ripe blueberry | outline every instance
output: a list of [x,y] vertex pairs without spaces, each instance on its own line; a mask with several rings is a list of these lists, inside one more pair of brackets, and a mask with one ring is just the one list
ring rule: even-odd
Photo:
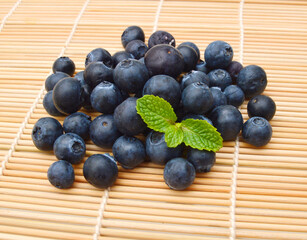
[[213,103],[211,107],[211,111],[212,110],[216,107],[222,105],[227,105],[227,99],[225,95],[221,90],[219,87],[211,87],[210,90],[212,94],[213,98]]
[[67,77],[71,77],[67,74],[62,72],[58,72],[54,73],[48,76],[45,82],[45,87],[46,91],[50,91],[53,90],[53,89],[57,82],[58,82],[62,79]]
[[181,90],[182,90],[187,86],[192,83],[197,82],[202,82],[207,85],[209,86],[209,79],[207,75],[204,72],[192,70],[192,71],[184,75],[181,81]]
[[53,64],[53,73],[59,72],[63,72],[69,74],[67,75],[73,76],[73,75],[75,71],[75,65],[73,61],[68,57],[59,57],[58,60],[57,58]]
[[224,93],[227,99],[227,103],[228,105],[232,105],[236,107],[237,107],[241,106],[244,101],[245,98],[244,93],[241,89],[241,88],[236,85],[230,85],[225,88]]
[[184,72],[188,72],[194,69],[195,69],[196,65],[198,61],[198,56],[196,51],[191,47],[186,45],[182,45],[178,47],[177,46],[177,50],[182,54],[184,61],[184,66],[183,70]]
[[104,81],[113,82],[113,69],[112,69],[108,67],[102,62],[93,62],[88,65],[87,66],[84,71],[84,79],[87,84],[93,89],[100,83]]
[[52,163],[48,170],[47,175],[48,179],[51,184],[57,188],[61,189],[65,189],[69,188],[73,185],[75,178],[74,169],[70,163],[64,160],[59,160],[59,161]]
[[74,133],[78,135],[85,141],[88,139],[89,139],[89,130],[91,122],[91,117],[85,114],[80,112],[77,112],[70,115],[65,118],[63,124],[63,128],[65,133]]
[[243,68],[242,64],[236,61],[232,61],[228,66],[226,69],[226,70],[230,75],[233,81],[233,83],[236,83],[237,78],[239,73]]
[[224,69],[228,67],[228,66],[231,62],[233,58],[233,50],[231,46],[227,43],[223,41],[214,41],[208,45],[205,51],[205,60],[207,64],[208,67],[212,69]]
[[93,62],[103,62],[108,68],[112,67],[113,63],[112,57],[110,53],[106,50],[102,48],[97,48],[95,49],[94,49],[89,53],[88,54],[85,61],[85,66]]
[[200,53],[199,49],[196,44],[195,44],[192,42],[184,42],[180,44],[177,48],[179,48],[181,46],[188,46],[193,48],[196,52],[198,57],[197,62],[199,61],[200,57]]
[[270,97],[263,95],[259,95],[254,97],[248,102],[247,108],[248,114],[250,118],[256,116],[262,117],[269,121],[272,119],[275,114],[276,110],[276,105],[274,101]]
[[133,55],[135,59],[139,59],[145,56],[146,51],[147,53],[148,48],[146,44],[143,41],[139,40],[133,40],[126,45],[125,50],[127,52]]
[[53,94],[53,90],[50,91],[45,94],[43,101],[43,105],[48,114],[52,116],[63,116],[64,114],[58,111],[54,104],[52,94]]
[[165,31],[156,31],[149,37],[148,42],[148,47],[151,48],[156,45],[161,44],[168,44],[173,46],[174,48],[176,45],[176,43],[174,37],[169,33]]
[[209,86],[211,87],[215,86],[221,88],[222,91],[228,86],[232,84],[232,80],[231,77],[228,72],[222,69],[216,69],[211,71],[210,71],[208,75],[209,81]]
[[187,160],[192,163],[196,171],[197,172],[201,173],[205,172],[209,172],[215,163],[216,159],[216,155],[215,152],[190,148],[187,154]]
[[121,63],[121,61],[129,59],[129,58],[134,59],[134,56],[131,54],[125,51],[118,51],[120,52],[116,52],[112,57],[113,61],[113,68],[115,68],[120,61]]
[[140,40],[144,42],[145,40],[145,35],[142,29],[138,26],[129,26],[129,27],[125,29],[121,36],[121,41],[124,48],[125,48],[127,44],[131,41],[136,40]]

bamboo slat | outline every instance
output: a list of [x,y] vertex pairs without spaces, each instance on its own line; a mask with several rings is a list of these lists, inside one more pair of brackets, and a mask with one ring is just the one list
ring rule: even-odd
[[[0,50],[0,153],[0,239],[102,239],[106,240],[123,239],[194,239],[307,239],[307,177],[306,136],[307,58],[306,51],[307,1],[273,0],[192,0],[133,0],[129,1],[83,0],[71,1],[49,0],[3,0],[0,5]],[[239,137],[237,142],[225,142],[223,147],[217,154],[216,164],[210,173],[197,175],[194,184],[185,191],[171,191],[163,181],[163,167],[147,162],[132,170],[119,169],[118,179],[109,190],[97,189],[87,183],[82,175],[83,162],[75,166],[76,181],[71,189],[61,190],[51,186],[45,176],[48,168],[56,159],[52,152],[42,152],[35,148],[31,139],[32,128],[39,118],[48,116],[42,105],[44,94],[44,81],[50,73],[53,61],[62,54],[71,57],[76,65],[76,72],[84,69],[84,60],[87,53],[94,48],[103,47],[112,54],[122,49],[120,35],[128,25],[140,25],[144,30],[147,41],[154,28],[169,31],[176,39],[177,45],[185,41],[192,41],[199,46],[202,60],[207,45],[213,40],[224,40],[231,44],[235,52],[234,60],[242,61],[243,65],[255,64],[264,68],[268,77],[268,85],[264,93],[272,97],[277,105],[277,112],[272,121],[273,135],[271,142],[264,147],[256,148],[246,143]],[[110,149],[101,149],[88,140],[86,158],[97,153],[110,152]],[[248,120],[246,100],[240,109],[244,119]],[[94,118],[101,114],[83,111]],[[58,117],[62,124],[65,117]]]

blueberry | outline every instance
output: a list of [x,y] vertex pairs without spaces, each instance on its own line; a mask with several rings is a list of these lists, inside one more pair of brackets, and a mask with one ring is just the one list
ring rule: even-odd
[[146,52],[147,52],[148,48],[146,44],[143,41],[139,40],[133,40],[128,43],[125,48],[125,51],[131,54],[136,58],[134,59],[141,59],[139,58],[144,57]]
[[190,119],[203,120],[207,121],[210,125],[213,125],[212,121],[208,118],[202,115],[198,114],[189,114],[185,116],[181,119],[183,120]]
[[89,132],[91,121],[91,117],[85,114],[80,112],[77,112],[70,115],[65,118],[63,124],[63,128],[65,133],[73,133],[78,135],[85,141],[89,139]]
[[55,106],[53,100],[52,96],[53,92],[53,90],[50,91],[45,94],[43,101],[43,105],[48,114],[52,115],[53,116],[63,116],[64,114],[58,111]]
[[124,61],[122,60],[126,60],[130,58],[130,59],[134,59],[134,56],[132,54],[125,51],[118,51],[120,52],[116,52],[112,57],[113,61],[113,68],[115,68],[119,62]]
[[181,81],[181,90],[182,90],[187,86],[192,83],[197,82],[202,82],[207,85],[209,86],[209,80],[208,76],[204,73],[200,71],[196,71],[192,70],[192,71],[184,75]]
[[71,163],[72,164],[76,164],[80,163],[85,155],[86,149],[86,147],[84,141],[79,135],[72,133],[67,133],[58,137],[54,144],[53,148],[56,158],[60,160],[62,159]]
[[149,37],[148,42],[148,47],[151,48],[156,45],[161,44],[168,44],[173,46],[174,48],[176,45],[176,43],[174,37],[169,33],[165,31],[156,31]]
[[157,45],[148,50],[144,57],[146,68],[147,66],[148,71],[151,76],[156,75],[162,74],[171,76],[171,77],[175,78],[181,74],[184,68],[184,60],[182,54],[176,49],[170,45],[162,44],[161,45]]
[[113,113],[115,109],[123,100],[123,98],[119,89],[112,83],[105,81],[103,81],[103,82],[96,86],[92,92],[90,97],[91,101],[91,106],[97,111],[102,113],[107,114]]
[[203,114],[210,110],[211,107],[213,103],[213,97],[211,92],[208,86],[205,84],[201,82],[196,82],[189,85],[183,90],[182,95],[182,103],[185,111],[189,113],[199,114]]
[[132,169],[134,168],[144,161],[145,161],[146,154],[144,144],[138,139],[134,137],[124,136],[122,136],[117,139],[112,148],[114,159],[121,164],[122,167],[126,169]]
[[219,87],[211,87],[210,90],[212,94],[213,98],[213,103],[211,109],[212,110],[216,107],[222,105],[227,105],[227,99],[225,95],[221,90]]
[[179,48],[181,46],[187,46],[191,47],[196,51],[198,58],[197,57],[197,62],[199,61],[200,57],[200,53],[199,49],[196,44],[195,44],[192,42],[184,42],[180,44],[177,48]]
[[223,41],[214,41],[208,45],[205,51],[205,60],[207,64],[208,67],[212,69],[217,69],[219,68],[224,69],[228,67],[228,66],[231,62],[233,58],[233,50],[231,46],[227,43]]
[[111,148],[114,143],[118,137],[119,138],[121,134],[116,127],[113,115],[100,115],[93,120],[90,126],[90,137],[94,144],[102,148]]
[[145,35],[142,29],[138,26],[129,26],[129,27],[125,29],[121,36],[121,41],[124,48],[125,48],[127,44],[131,41],[136,40],[140,40],[144,42],[145,40]]
[[182,54],[184,61],[184,66],[183,70],[184,72],[188,72],[194,69],[195,69],[196,65],[198,61],[198,57],[197,53],[192,47],[184,45],[177,47],[177,50]]
[[239,73],[243,68],[242,64],[236,61],[232,61],[228,66],[226,69],[226,70],[230,75],[233,81],[233,83],[235,83],[237,79]]
[[206,73],[204,74],[208,74],[211,70],[212,69],[209,69],[205,61],[201,60],[200,59],[195,68],[196,71],[200,71]]
[[113,62],[111,54],[106,50],[102,48],[97,48],[95,49],[94,49],[89,53],[88,54],[85,61],[85,67],[89,64],[93,62],[103,62],[104,64],[105,65],[110,68],[113,66]]
[[147,135],[146,140],[146,154],[150,160],[152,162],[160,165],[164,165],[165,164],[170,160],[174,158],[182,156],[183,148],[182,144],[177,146],[178,147],[172,148],[167,147],[167,145],[165,141],[165,137],[164,133],[157,132],[153,131],[152,131]]
[[55,107],[62,113],[68,115],[72,113],[76,112],[81,108],[83,101],[83,91],[81,87],[80,82],[73,78],[69,77],[61,80],[56,84],[53,90],[53,99]]
[[57,188],[61,189],[65,189],[69,188],[73,185],[75,178],[74,169],[70,163],[64,160],[59,160],[59,161],[52,163],[49,168],[47,174],[48,179],[51,184]]
[[129,97],[119,105],[116,108],[114,112],[114,121],[118,130],[122,133],[126,135],[133,136],[142,133],[147,127],[147,126],[142,119],[138,114],[136,108],[136,102],[137,98],[133,97]]
[[35,124],[32,130],[32,139],[34,144],[39,150],[43,150],[47,151],[53,149],[53,145],[56,139],[63,134],[63,130],[62,126],[59,121],[53,118],[49,117],[46,117],[39,119]]
[[216,69],[211,71],[210,71],[208,75],[209,81],[209,86],[211,87],[215,86],[221,88],[222,91],[228,86],[232,84],[232,80],[231,77],[228,72],[222,69]]
[[82,107],[83,107],[87,110],[93,110],[91,103],[90,98],[92,91],[91,87],[87,84],[83,84],[81,88],[82,88],[83,96]]
[[81,86],[85,85],[86,83],[84,79],[84,71],[80,71],[73,77],[80,82]]
[[231,105],[222,105],[213,109],[209,116],[209,117],[213,123],[214,126],[216,127],[218,132],[220,132],[223,139],[225,141],[235,140],[242,128],[243,123],[243,119],[241,114],[239,110],[235,107]]
[[271,140],[272,134],[272,128],[270,124],[265,118],[259,117],[252,117],[244,123],[242,131],[242,136],[245,142],[246,142],[254,146],[258,147],[266,145]]
[[196,172],[194,166],[184,158],[175,158],[171,160],[165,165],[164,172],[164,178],[165,182],[171,189],[176,190],[183,190],[190,186],[194,181],[196,174]]
[[190,148],[187,154],[187,160],[192,163],[196,171],[196,172],[200,173],[209,172],[215,163],[216,159],[216,155],[215,152],[205,150],[201,150]]
[[88,65],[87,66],[84,71],[84,79],[87,84],[93,89],[100,83],[104,81],[113,82],[113,70],[105,65],[103,62],[93,62]]
[[267,77],[265,71],[260,67],[256,65],[250,65],[245,67],[240,71],[240,72],[237,79],[237,85],[242,89],[244,93],[246,98],[249,99],[253,97],[262,93],[266,87],[267,83]]
[[144,86],[149,77],[148,72],[144,64],[140,63],[138,60],[132,59],[127,59],[129,60],[124,60],[119,63],[114,70],[114,76],[113,74],[115,84],[122,90],[127,92],[130,93],[135,93],[141,90]]
[[236,107],[237,107],[241,106],[245,99],[244,93],[241,89],[241,88],[235,85],[231,85],[227,87],[226,87],[224,91],[224,93],[227,99],[227,103],[228,105],[232,105]]
[[57,82],[58,82],[62,79],[67,77],[71,77],[67,74],[62,72],[57,72],[55,73],[54,73],[47,77],[46,81],[45,82],[45,87],[46,91],[50,91],[53,90],[53,89]]
[[85,161],[83,168],[83,174],[86,180],[95,187],[104,189],[109,187],[113,185],[118,175],[118,168],[116,163],[112,157],[105,154],[95,154],[91,156]]
[[53,64],[53,73],[59,72],[63,72],[69,74],[67,75],[73,76],[73,75],[75,71],[75,65],[73,61],[68,57],[59,57],[58,60],[57,58]]
[[175,79],[169,76],[165,75],[157,75],[152,77],[146,82],[146,83],[143,89],[143,95],[153,95],[158,96],[164,99],[170,103],[175,110],[178,106],[181,98],[181,94],[180,85]]
[[259,95],[254,97],[248,102],[247,108],[248,114],[250,118],[256,116],[262,117],[269,121],[272,119],[275,114],[276,110],[276,105],[274,101],[270,97],[263,95]]

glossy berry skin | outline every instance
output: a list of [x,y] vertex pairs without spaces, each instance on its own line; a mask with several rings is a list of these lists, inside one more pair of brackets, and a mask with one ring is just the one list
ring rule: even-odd
[[193,114],[189,114],[185,116],[182,118],[182,121],[188,119],[204,120],[210,124],[211,125],[213,125],[212,121],[208,118],[202,115]]
[[53,64],[52,70],[53,68],[53,73],[59,72],[63,72],[69,74],[67,75],[73,76],[73,75],[75,71],[75,65],[73,61],[68,57],[59,57],[58,60],[57,58]]
[[197,173],[198,172],[199,173],[210,172],[211,168],[212,168],[216,161],[216,155],[214,151],[201,150],[190,148],[187,154],[187,160],[192,163]]
[[129,97],[119,105],[116,108],[114,112],[114,121],[117,128],[121,133],[126,135],[131,136],[137,135],[145,131],[147,127],[147,126],[142,119],[138,114],[136,108],[136,102],[137,98],[133,97]]
[[40,118],[35,124],[32,130],[32,140],[35,146],[40,150],[49,151],[53,149],[53,145],[57,138],[63,134],[63,130],[62,126],[59,121],[53,118],[49,117],[43,117],[45,118]]
[[165,165],[164,172],[164,174],[163,174],[165,182],[171,189],[176,190],[183,190],[190,186],[194,181],[196,174],[196,172],[194,166],[184,158],[175,158],[171,160]]
[[91,106],[97,111],[102,113],[107,114],[113,113],[115,109],[123,100],[123,98],[120,91],[115,85],[115,84],[105,81],[103,81],[103,82],[96,86],[92,92],[90,97],[91,101]]
[[169,76],[165,75],[157,75],[152,77],[146,82],[146,83],[143,89],[143,95],[153,95],[158,96],[164,99],[170,103],[175,110],[178,106],[181,98],[181,94],[180,85],[175,79]]
[[209,86],[209,79],[207,75],[204,72],[192,70],[192,71],[184,75],[181,81],[181,90],[182,90],[186,87],[192,83],[197,82],[202,82],[207,85]]
[[175,38],[169,33],[165,31],[156,31],[149,37],[148,42],[148,47],[151,48],[156,45],[161,44],[165,44],[172,45],[174,48],[176,45]]
[[196,82],[189,85],[183,90],[182,95],[182,102],[184,110],[189,113],[200,114],[204,114],[209,111],[213,103],[213,97],[211,92],[209,88],[206,84],[200,82]]
[[111,54],[106,50],[102,48],[98,48],[94,49],[89,53],[88,54],[85,61],[85,67],[89,64],[93,62],[103,62],[106,66],[110,68],[113,66],[113,62]]
[[180,44],[177,48],[179,48],[181,46],[188,46],[193,48],[196,52],[198,57],[197,62],[199,61],[200,57],[200,53],[199,49],[196,44],[195,44],[192,42],[184,42]]
[[236,61],[232,61],[228,66],[226,69],[226,70],[230,75],[233,81],[233,83],[237,83],[236,82],[239,72],[243,69],[243,65],[240,63]]
[[215,86],[221,88],[222,92],[228,86],[232,84],[232,80],[231,77],[228,72],[222,69],[216,69],[211,71],[210,71],[208,75],[209,81],[209,86],[211,87]]
[[45,87],[46,91],[50,91],[53,90],[53,89],[57,82],[58,82],[62,79],[67,77],[71,77],[67,74],[62,72],[58,72],[54,73],[48,76],[45,82]]
[[235,140],[242,128],[243,123],[243,119],[241,114],[239,110],[235,107],[231,105],[222,105],[213,109],[209,116],[213,123],[214,127],[216,127],[218,132],[220,132],[222,137],[224,141],[228,141]]
[[115,84],[122,90],[127,92],[130,93],[136,93],[141,90],[144,86],[149,77],[148,72],[144,64],[140,63],[138,60],[132,59],[127,59],[129,60],[124,60],[119,63],[114,70],[114,76],[113,74]]
[[53,100],[52,96],[53,92],[53,90],[50,91],[45,94],[43,101],[43,105],[48,114],[52,116],[63,116],[64,114],[58,111],[55,106]]
[[181,53],[175,48],[170,45],[162,44],[161,45],[157,45],[149,49],[145,55],[144,60],[149,73],[151,76],[163,74],[164,75],[168,75],[174,78],[177,78],[182,72],[184,68],[184,59]]
[[260,67],[256,65],[250,65],[245,67],[240,71],[240,72],[237,79],[237,85],[242,89],[244,93],[246,98],[249,99],[253,97],[262,93],[266,87],[267,83],[267,77],[265,71]]
[[145,56],[146,51],[147,53],[148,48],[146,44],[143,41],[139,40],[133,40],[126,45],[125,50],[127,52],[133,55],[135,59],[139,59]]
[[68,115],[72,113],[76,112],[81,108],[83,101],[83,92],[79,81],[73,78],[69,77],[61,80],[56,84],[53,90],[53,99],[55,107],[62,113]]
[[170,160],[174,158],[182,156],[183,148],[182,144],[177,146],[178,147],[172,148],[167,147],[167,143],[165,141],[165,137],[164,133],[157,132],[153,131],[152,131],[147,135],[146,140],[146,154],[151,162],[152,162],[156,164],[163,165],[167,163]]
[[262,117],[269,121],[272,119],[275,114],[276,110],[276,105],[274,101],[268,96],[263,95],[259,95],[254,97],[248,102],[247,109],[249,118],[256,116]]
[[75,74],[74,78],[80,82],[81,86],[85,85],[86,83],[84,79],[84,74],[83,76],[84,72],[85,71],[79,71],[79,72]]
[[125,48],[127,44],[131,41],[136,40],[140,40],[144,42],[145,40],[145,35],[143,29],[138,26],[129,26],[129,27],[125,29],[121,36],[121,41],[124,48]]
[[70,115],[65,118],[63,124],[63,128],[65,133],[73,133],[78,135],[85,141],[89,139],[89,132],[91,121],[91,117],[85,114],[80,112],[77,112]]
[[84,71],[84,79],[87,84],[93,89],[100,83],[104,81],[113,82],[113,69],[112,69],[108,67],[102,62],[93,62],[88,65],[87,66]]
[[192,47],[184,45],[177,47],[177,49],[182,55],[184,59],[184,66],[183,70],[184,72],[188,72],[194,69],[195,69],[196,65],[198,61],[198,57],[197,53]]
[[211,107],[211,111],[212,110],[216,107],[222,105],[227,105],[227,99],[225,95],[221,90],[219,87],[211,87],[210,90],[212,94],[213,98],[213,103]]
[[112,150],[114,158],[123,168],[128,169],[132,169],[134,168],[144,161],[145,161],[146,153],[144,145],[140,140],[134,137],[124,136],[122,136],[117,139],[112,148]]
[[83,84],[81,88],[82,88],[83,96],[83,100],[82,107],[83,107],[87,110],[93,110],[93,107],[92,109],[90,98],[92,91],[91,87],[87,84]]
[[118,137],[119,138],[122,135],[118,130],[115,124],[114,118],[113,115],[100,115],[93,120],[90,126],[90,139],[92,140],[94,144],[102,148],[111,148],[114,143]]
[[117,178],[118,174],[118,169],[117,165],[115,161],[112,157],[105,154],[95,154],[91,156],[85,161],[83,168],[83,174],[86,180],[92,185],[98,188],[105,189],[113,185]]
[[57,188],[61,189],[65,189],[69,188],[73,185],[75,178],[74,169],[70,163],[64,160],[60,160],[51,164],[48,170],[47,175],[48,179],[51,184]]
[[238,108],[238,107],[242,105],[245,99],[244,93],[238,86],[234,85],[229,85],[231,86],[226,87],[224,91],[224,93],[227,99],[227,103],[228,105],[232,105]]
[[233,50],[231,46],[226,42],[222,41],[214,41],[208,45],[205,51],[205,60],[207,64],[208,67],[212,69],[224,69],[228,67],[228,66],[231,62],[233,58]]
[[195,68],[196,71],[200,71],[206,73],[204,74],[208,74],[211,70],[210,67],[209,69],[205,61],[201,60],[200,59]]
[[126,60],[130,58],[130,59],[134,59],[134,56],[132,54],[125,51],[120,51],[116,52],[112,57],[113,61],[113,68],[115,68],[119,62],[124,61],[122,60]]
[[85,155],[86,149],[85,143],[83,139],[78,135],[73,133],[67,133],[63,135],[57,138],[57,139],[54,143],[53,149],[56,157],[58,160],[64,159],[72,164],[76,164],[80,163]]
[[272,128],[270,124],[265,118],[259,117],[252,117],[244,123],[242,130],[242,136],[245,142],[246,142],[254,146],[259,147],[266,145],[271,140],[272,134]]

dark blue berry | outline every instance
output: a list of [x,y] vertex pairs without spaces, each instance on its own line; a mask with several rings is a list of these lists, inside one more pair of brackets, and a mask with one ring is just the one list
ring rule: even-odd
[[216,159],[216,155],[215,152],[205,150],[201,150],[190,148],[187,154],[187,160],[192,163],[196,171],[200,173],[209,172],[215,163]]
[[221,90],[219,87],[211,87],[210,90],[212,94],[213,98],[213,103],[211,107],[211,111],[212,110],[216,107],[222,105],[227,105],[227,99],[225,95]]
[[81,86],[83,93],[83,100],[82,107],[83,107],[87,110],[93,110],[93,107],[92,109],[90,98],[92,91],[91,87],[87,84],[85,84]]
[[272,134],[272,128],[270,124],[265,118],[259,117],[252,117],[244,123],[242,131],[242,136],[245,142],[246,142],[254,146],[259,147],[266,145],[271,140]]
[[198,56],[196,51],[191,47],[186,45],[182,45],[178,47],[177,46],[177,50],[182,54],[184,61],[184,66],[183,70],[184,72],[188,72],[195,69],[196,65],[198,61]]
[[200,59],[195,68],[196,71],[200,71],[206,73],[204,74],[208,74],[211,70],[212,69],[209,69],[205,61],[201,60]]
[[124,60],[130,59],[134,59],[134,56],[131,54],[125,51],[118,51],[120,52],[116,52],[112,57],[113,61],[113,68],[115,68],[119,62],[123,61]]
[[106,50],[102,48],[98,48],[94,49],[89,53],[88,54],[85,61],[85,66],[93,62],[102,62],[109,68],[113,66],[113,62],[111,54]]
[[53,145],[57,138],[63,134],[63,130],[62,126],[59,121],[53,118],[49,117],[45,117],[38,120],[35,124],[32,130],[32,139],[34,144],[39,150],[43,150],[47,151],[53,149]]
[[227,99],[227,103],[228,105],[232,105],[238,108],[240,106],[241,106],[245,99],[244,93],[241,89],[241,88],[235,85],[231,85],[227,87],[226,87],[224,91],[224,93]]
[[63,128],[65,133],[74,133],[78,135],[85,141],[88,139],[89,139],[89,132],[91,121],[91,117],[85,114],[80,112],[77,112],[70,115],[65,118],[63,124]]
[[265,71],[260,67],[256,65],[250,65],[245,67],[240,71],[240,72],[237,79],[237,85],[242,89],[244,93],[246,98],[249,99],[253,97],[262,93],[266,87],[267,83],[267,77]]
[[161,44],[165,44],[172,45],[174,48],[176,45],[175,38],[169,33],[165,31],[156,31],[149,37],[148,42],[148,47],[151,48],[156,45]]
[[113,69],[112,69],[107,66],[102,62],[93,62],[88,65],[87,66],[84,71],[84,79],[87,84],[93,89],[100,83],[104,81],[113,82]]
[[86,83],[84,79],[84,74],[83,76],[84,72],[85,71],[80,71],[73,77],[80,82],[81,86],[85,85]]
[[256,116],[262,117],[269,121],[272,119],[275,114],[276,110],[276,105],[274,101],[270,97],[263,95],[259,95],[254,97],[248,102],[247,108],[248,114],[250,118]]
[[185,42],[181,43],[178,47],[183,46],[188,46],[193,48],[196,52],[198,57],[197,61],[199,61],[200,57],[200,53],[199,49],[196,44],[195,44],[192,42]]
[[199,71],[196,71],[192,70],[192,71],[184,75],[181,81],[181,90],[182,90],[186,87],[192,83],[197,82],[202,82],[207,85],[209,86],[209,79],[207,75],[203,72]]
[[135,59],[139,59],[145,56],[146,51],[147,53],[148,48],[144,41],[138,40],[133,40],[128,43],[125,48],[125,51],[133,55]]
[[145,40],[145,35],[142,29],[138,26],[129,26],[129,27],[125,29],[121,36],[121,41],[124,48],[125,48],[127,44],[131,41],[136,40],[140,40],[144,42]]
[[59,57],[58,60],[57,58],[53,64],[53,73],[59,72],[63,72],[69,74],[67,75],[73,76],[73,75],[75,71],[75,65],[73,61],[68,57]]
[[74,169],[70,163],[64,160],[59,160],[59,161],[52,163],[48,170],[47,175],[48,179],[51,184],[57,188],[61,189],[65,189],[69,188],[73,185],[75,178]]
[[226,70],[230,75],[233,81],[233,83],[237,83],[236,82],[239,72],[243,69],[243,65],[240,63],[236,61],[232,61],[228,66],[226,69]]
[[86,149],[86,147],[84,141],[79,135],[72,133],[67,133],[63,135],[57,138],[57,139],[54,143],[53,149],[55,155],[57,159],[62,160],[60,159],[65,160],[71,163],[72,164],[76,164],[80,163],[85,155]]
[[205,60],[207,64],[208,67],[212,69],[220,69],[218,68],[224,69],[228,67],[228,66],[231,62],[233,58],[233,50],[231,46],[227,43],[223,41],[214,41],[208,45],[205,51]]
[[95,154],[91,156],[85,161],[83,168],[83,174],[86,180],[95,187],[104,189],[109,187],[113,185],[118,175],[118,168],[116,163],[112,157],[105,154]]
[[171,160],[165,165],[164,172],[164,178],[165,182],[171,189],[178,190],[183,190],[190,186],[194,181],[196,174],[196,172],[194,166],[184,158],[175,158]]
[[102,148],[111,148],[114,143],[118,137],[119,138],[121,134],[118,130],[115,124],[113,115],[100,115],[93,120],[90,126],[90,137],[94,144]]
[[167,145],[165,141],[165,137],[164,133],[157,132],[153,131],[152,131],[147,135],[146,142],[146,153],[150,161],[157,164],[162,165],[166,164],[168,161],[174,158],[182,156],[183,148],[182,144],[177,146],[178,147],[172,148],[167,147]]
[[48,76],[45,82],[45,87],[46,91],[50,91],[53,90],[53,89],[57,82],[58,82],[62,79],[67,77],[71,77],[66,73],[61,72],[58,72],[54,73]]
[[228,86],[232,84],[232,80],[231,77],[228,72],[222,69],[217,69],[210,71],[208,75],[209,81],[209,86],[211,87],[215,86],[221,88],[222,91]]
[[43,101],[43,105],[48,114],[52,116],[63,116],[64,114],[58,111],[54,104],[52,94],[53,94],[53,90],[50,91],[45,94]]
[[144,161],[145,161],[146,154],[144,144],[138,139],[134,137],[124,136],[120,136],[115,142],[112,148],[112,153],[113,151],[114,158],[123,168],[128,169],[132,169],[134,168]]

